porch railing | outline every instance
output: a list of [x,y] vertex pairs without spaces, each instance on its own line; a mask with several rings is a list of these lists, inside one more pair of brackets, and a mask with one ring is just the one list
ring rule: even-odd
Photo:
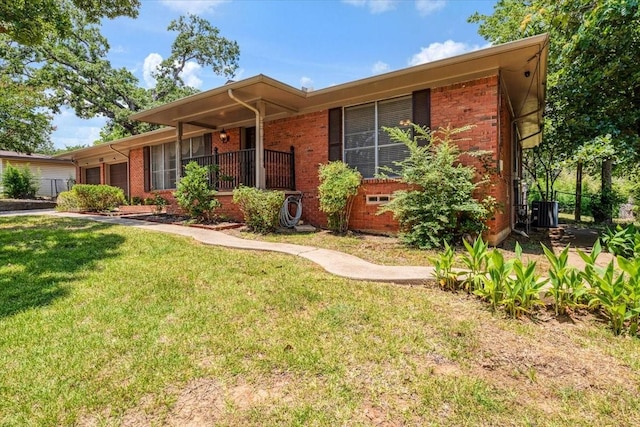
[[[255,169],[256,159],[256,149],[249,149],[220,153],[216,147],[212,155],[185,158],[181,160],[182,172],[184,176],[184,169],[188,163],[195,161],[199,166],[210,166],[209,182],[211,187],[218,191],[231,191],[241,185],[254,187],[256,183],[256,173]],[[264,162],[266,185],[267,189],[295,190],[295,173],[294,150],[292,146],[289,152],[270,150],[264,149]]]

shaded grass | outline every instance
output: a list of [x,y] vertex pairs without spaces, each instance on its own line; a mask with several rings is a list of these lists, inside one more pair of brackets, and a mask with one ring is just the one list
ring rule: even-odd
[[[24,217],[0,219],[3,262],[22,267],[1,274],[2,290],[13,289],[10,307],[0,319],[0,425],[149,425],[194,423],[222,425],[319,425],[401,423],[417,425],[557,425],[632,424],[639,419],[637,365],[632,355],[638,353],[638,340],[614,340],[593,325],[561,330],[562,343],[546,362],[576,352],[567,342],[600,356],[622,359],[614,371],[628,386],[600,383],[588,388],[541,371],[535,381],[514,374],[513,363],[486,365],[486,360],[509,351],[512,340],[525,340],[535,350],[549,331],[492,316],[476,300],[423,287],[358,282],[330,276],[311,263],[289,256],[208,247],[184,238],[76,220]],[[37,291],[65,290],[42,302]],[[78,252],[62,253],[59,248],[72,243]]]

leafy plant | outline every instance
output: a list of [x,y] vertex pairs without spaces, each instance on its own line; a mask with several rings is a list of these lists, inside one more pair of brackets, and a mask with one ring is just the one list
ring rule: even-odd
[[435,277],[440,286],[444,289],[453,291],[457,289],[459,285],[459,278],[460,272],[455,271],[453,267],[456,260],[455,251],[445,240],[444,245],[445,251],[438,256],[430,258],[430,259],[433,264],[434,268]]
[[22,199],[34,198],[39,188],[36,177],[30,169],[28,165],[21,167],[15,167],[8,162],[2,174],[2,182],[4,194],[7,198]]
[[328,225],[329,229],[339,233],[343,233],[347,231],[353,199],[357,193],[363,176],[356,170],[350,167],[342,161],[335,161],[320,165],[318,175],[319,173],[320,184],[318,188],[319,206],[321,211],[327,214]]
[[522,249],[518,243],[516,243],[515,253],[516,257],[512,262],[514,277],[509,275],[505,281],[504,294],[501,304],[504,305],[505,309],[512,317],[516,318],[525,313],[530,313],[532,308],[543,304],[540,298],[540,293],[547,280],[541,280],[539,275],[535,273],[536,262],[530,261],[525,265],[522,260]]
[[284,202],[285,196],[284,192],[280,191],[262,190],[255,188],[242,185],[233,191],[233,202],[239,205],[244,217],[245,222],[250,229],[259,233],[266,233],[271,232],[277,229],[279,222],[279,215],[281,207]]
[[[209,168],[204,166],[200,166],[195,162],[189,162],[185,168],[185,176],[181,178],[174,193],[178,206],[186,212],[191,218],[199,220],[212,220],[214,215],[214,211],[222,205],[216,198],[216,191],[209,187],[208,177],[210,172]],[[154,201],[156,206],[162,206],[164,199],[155,193]]]
[[62,192],[58,197],[58,210],[75,210],[95,212],[109,211],[126,202],[123,190],[117,187],[106,185],[77,184],[68,192]]
[[488,250],[488,243],[487,245],[480,236],[475,239],[473,246],[464,239],[463,240],[467,253],[462,255],[461,259],[468,270],[463,281],[463,285],[467,291],[472,292],[482,285],[482,278],[486,273],[487,262],[489,253]]
[[[550,265],[549,275],[551,286],[547,292],[548,296],[552,296],[554,300],[555,314],[566,313],[567,307],[572,307],[576,305],[586,292],[582,279],[575,268],[568,265],[568,258],[569,246],[565,247],[561,253],[557,255],[543,244],[542,245],[543,250]],[[593,253],[596,258],[599,250],[594,247]]]
[[[403,183],[409,184],[410,189],[396,191],[392,200],[380,208],[379,213],[391,211],[400,225],[401,232],[400,236],[406,245],[424,248],[439,247],[444,240],[450,243],[466,233],[477,235],[486,228],[485,222],[492,213],[493,205],[492,200],[487,198],[484,202],[474,199],[474,192],[486,182],[482,180],[476,182],[476,169],[471,166],[463,166],[460,161],[461,151],[453,140],[454,136],[470,129],[471,125],[454,129],[447,128],[432,132],[414,124],[412,130],[405,131],[397,128],[383,128],[393,141],[400,142],[407,147],[409,154],[404,161],[394,162],[395,168],[381,168],[387,174],[398,175]],[[475,156],[487,154],[483,152],[475,152]],[[426,145],[418,144],[426,141]]]
[[629,224],[628,226],[624,227],[617,225],[615,229],[607,228],[602,234],[601,239],[603,244],[607,250],[617,256],[622,256],[628,259],[640,254],[640,231],[634,224]]
[[609,318],[614,334],[619,335],[623,332],[624,324],[627,312],[625,283],[623,274],[615,274],[614,262],[612,260],[605,269],[598,269],[592,268],[585,271],[585,277],[591,286],[594,292],[593,297],[589,304],[591,307],[600,306]]
[[475,294],[486,300],[490,303],[493,310],[495,310],[503,303],[505,296],[505,288],[510,275],[513,270],[513,260],[505,261],[504,257],[499,251],[494,249],[488,256],[487,270],[487,274],[482,276],[482,286],[474,290]]

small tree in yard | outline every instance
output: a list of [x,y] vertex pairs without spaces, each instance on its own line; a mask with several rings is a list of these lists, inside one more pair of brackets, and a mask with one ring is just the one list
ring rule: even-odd
[[190,162],[185,169],[185,176],[181,178],[174,195],[179,206],[182,209],[192,218],[199,220],[212,220],[214,215],[214,211],[222,205],[215,197],[216,191],[209,188],[208,176],[210,172],[209,168],[203,166],[199,166],[196,162]]
[[4,195],[9,198],[22,199],[34,198],[39,187],[33,172],[26,166],[19,168],[13,166],[8,162],[3,172],[1,181],[4,189]]
[[319,171],[320,184],[318,188],[320,205],[320,210],[327,214],[329,229],[339,233],[347,232],[350,213],[354,196],[357,194],[362,178],[361,174],[356,170],[351,168],[342,161],[334,161],[320,166]]
[[[495,199],[487,197],[480,201],[474,198],[473,194],[485,181],[474,182],[477,170],[472,166],[463,166],[460,161],[461,152],[452,137],[457,134],[469,130],[471,126],[453,129],[448,128],[435,131],[426,130],[414,124],[412,137],[411,132],[396,128],[383,128],[393,140],[405,144],[410,153],[404,161],[394,162],[395,168],[383,168],[386,174],[399,176],[401,181],[409,185],[411,189],[395,191],[391,201],[380,208],[379,213],[388,211],[393,213],[395,219],[399,221],[401,232],[400,237],[406,245],[423,248],[439,247],[444,241],[452,243],[466,233],[477,235],[486,228],[485,222],[492,213],[495,206]],[[483,152],[466,153],[475,156],[487,155]],[[426,141],[427,145],[420,145],[417,141]]]

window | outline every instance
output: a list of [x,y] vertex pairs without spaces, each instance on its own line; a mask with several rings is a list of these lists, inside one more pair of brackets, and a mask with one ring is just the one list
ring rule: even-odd
[[151,185],[154,190],[171,189],[176,188],[176,173],[177,169],[176,152],[176,142],[170,142],[168,143],[151,147],[150,153],[151,161]]
[[206,155],[205,145],[203,136],[186,139],[182,140],[182,150],[181,155],[183,159],[198,157]]
[[344,109],[344,158],[346,163],[358,169],[364,178],[371,178],[381,171],[381,167],[394,167],[393,162],[403,160],[408,154],[408,150],[405,145],[399,142],[392,141],[382,127],[399,127],[403,129],[410,129],[409,124],[412,119],[412,96],[398,98],[350,107]]

